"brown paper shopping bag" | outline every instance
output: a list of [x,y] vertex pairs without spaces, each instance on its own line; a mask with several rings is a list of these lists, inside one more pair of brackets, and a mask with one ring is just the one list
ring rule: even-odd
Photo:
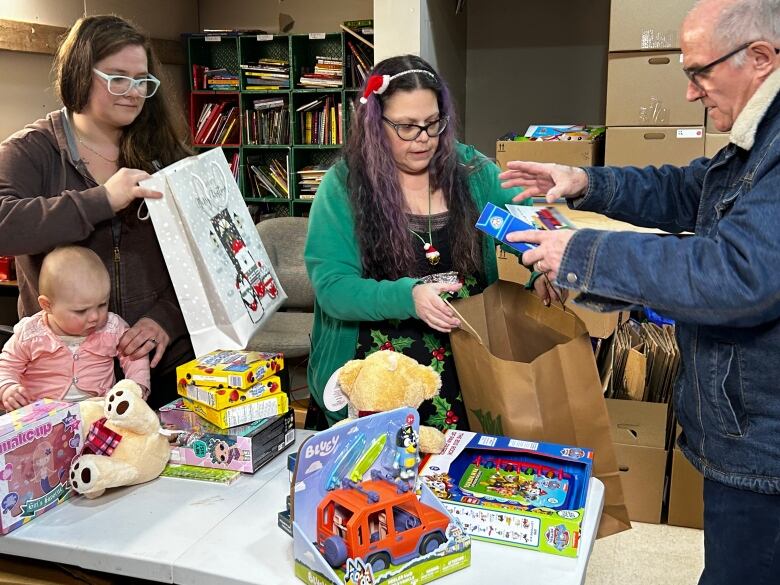
[[471,430],[524,439],[569,444],[592,449],[595,453],[593,474],[605,484],[605,501],[598,536],[606,536],[630,528],[614,449],[611,438],[608,415],[588,333],[582,321],[572,313],[557,307],[545,307],[538,298],[515,283],[498,281],[480,294],[452,303],[461,316],[464,328],[451,333],[451,344]]

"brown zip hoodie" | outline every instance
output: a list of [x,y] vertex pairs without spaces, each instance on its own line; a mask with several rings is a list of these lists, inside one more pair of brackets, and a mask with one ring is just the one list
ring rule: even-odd
[[109,272],[112,284],[110,310],[120,315],[131,325],[143,316],[153,319],[169,334],[171,343],[156,370],[165,371],[180,362],[191,350],[188,334],[151,221],[141,221],[136,217],[139,201],[115,215],[109,204],[106,190],[92,178],[83,162],[79,159],[65,109],[53,112],[11,136],[0,144],[0,255],[16,255],[19,286],[19,316],[29,316],[38,312],[38,278],[43,256],[58,245],[75,244],[90,248],[100,256]]

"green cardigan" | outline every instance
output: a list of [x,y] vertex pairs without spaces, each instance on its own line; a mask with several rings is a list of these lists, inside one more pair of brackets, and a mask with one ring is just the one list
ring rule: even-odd
[[[311,395],[322,408],[330,424],[346,417],[346,408],[338,412],[330,412],[323,405],[322,393],[333,372],[355,356],[360,322],[417,317],[412,292],[418,280],[406,277],[394,281],[363,278],[361,254],[355,234],[354,218],[347,190],[347,168],[343,159],[326,173],[311,207],[304,256],[307,269],[315,294],[314,320],[312,334],[312,347],[308,369],[308,383]],[[469,177],[470,192],[480,212],[488,201],[503,206],[522,189],[502,189],[498,178],[499,168],[471,146],[457,144],[457,154],[463,163],[476,160],[478,170]],[[482,239],[484,274],[488,285],[498,279],[494,240],[484,235]]]

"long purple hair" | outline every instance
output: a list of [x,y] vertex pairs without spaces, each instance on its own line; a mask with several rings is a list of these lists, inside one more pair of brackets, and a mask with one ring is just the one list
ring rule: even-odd
[[474,275],[482,270],[481,238],[474,226],[478,216],[476,206],[469,192],[468,177],[470,162],[459,161],[455,148],[455,122],[457,118],[449,92],[444,82],[426,61],[414,55],[406,55],[386,59],[377,64],[371,73],[377,75],[391,75],[411,69],[429,70],[433,75],[418,73],[404,75],[391,81],[384,93],[370,95],[366,104],[358,105],[352,120],[344,154],[348,170],[348,186],[362,258],[364,277],[394,280],[410,274],[415,264],[415,254],[408,226],[405,201],[398,178],[398,174],[382,119],[384,104],[395,92],[429,88],[436,94],[440,115],[449,117],[449,123],[439,138],[439,144],[428,168],[432,190],[442,189],[449,213],[449,229],[453,268],[463,275]]

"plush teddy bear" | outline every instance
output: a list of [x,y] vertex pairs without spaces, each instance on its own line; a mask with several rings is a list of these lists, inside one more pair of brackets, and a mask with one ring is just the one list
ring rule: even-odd
[[141,388],[133,381],[121,380],[103,398],[84,401],[80,405],[82,424],[81,432],[85,439],[82,454],[72,461],[70,471],[70,484],[76,492],[90,498],[99,497],[108,488],[144,483],[158,477],[168,462],[170,451],[168,439],[161,431],[159,419],[151,407],[143,400]]
[[[325,405],[332,410],[340,410],[347,403],[349,416],[353,418],[402,407],[418,408],[422,402],[437,395],[441,387],[440,375],[428,366],[422,365],[412,358],[398,352],[383,350],[373,353],[362,360],[351,360],[333,374],[325,391]],[[422,453],[440,453],[444,446],[444,435],[438,429],[420,425],[419,446]]]

